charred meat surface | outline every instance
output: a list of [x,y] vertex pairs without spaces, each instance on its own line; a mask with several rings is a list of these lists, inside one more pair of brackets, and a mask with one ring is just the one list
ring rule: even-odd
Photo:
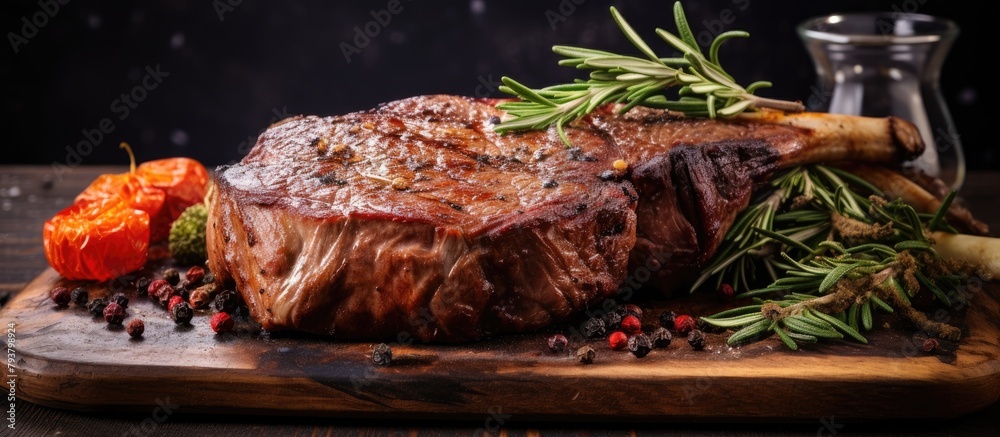
[[[384,104],[372,110],[338,117],[293,117],[270,127],[240,164],[217,169],[218,191],[211,203],[208,232],[209,265],[220,280],[233,280],[259,323],[270,330],[291,329],[352,339],[394,338],[404,332],[422,341],[458,342],[542,328],[614,295],[629,270],[644,266],[654,273],[646,285],[657,289],[682,284],[713,252],[738,212],[746,207],[751,193],[778,168],[810,162],[844,159],[887,164],[920,151],[919,137],[908,138],[910,126],[891,119],[764,113],[727,121],[691,120],[640,108],[618,117],[607,107],[566,129],[574,147],[568,149],[553,131],[498,135],[492,128],[505,115],[490,101],[451,96],[423,96]],[[620,159],[628,164],[626,171],[614,166]]]

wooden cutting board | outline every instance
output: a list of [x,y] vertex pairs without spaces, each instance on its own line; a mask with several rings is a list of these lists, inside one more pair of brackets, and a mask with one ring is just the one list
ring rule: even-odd
[[[128,316],[144,318],[146,335],[138,341],[78,308],[57,309],[46,292],[64,281],[50,269],[34,280],[0,314],[0,322],[14,324],[15,375],[18,397],[43,405],[77,410],[142,411],[168,404],[188,411],[410,418],[465,418],[483,421],[486,428],[512,418],[519,420],[798,420],[956,417],[986,407],[1000,399],[1000,285],[987,284],[962,319],[965,337],[954,355],[930,355],[916,349],[908,331],[881,328],[869,336],[870,344],[837,343],[791,352],[772,339],[739,348],[727,347],[724,334],[710,334],[706,351],[694,351],[682,338],[642,359],[610,350],[602,340],[588,343],[598,352],[594,364],[582,365],[569,353],[551,353],[545,347],[545,332],[461,345],[392,344],[395,358],[391,366],[375,366],[371,360],[372,343],[342,343],[317,337],[260,333],[251,322],[241,322],[235,334],[215,335],[208,326],[209,312],[197,314],[190,327],[177,327],[162,308],[145,298],[132,297]],[[689,299],[648,305],[670,307],[703,315],[719,309],[718,303]],[[648,310],[643,321],[653,323],[658,311]],[[108,291],[91,287],[91,297],[101,297]]]

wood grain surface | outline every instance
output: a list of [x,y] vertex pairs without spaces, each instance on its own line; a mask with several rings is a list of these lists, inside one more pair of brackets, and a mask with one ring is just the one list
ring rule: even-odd
[[[590,429],[651,431],[655,425],[634,426],[582,425],[580,421],[685,421],[793,419],[806,423],[797,428],[811,434],[842,429],[825,419],[906,418],[908,422],[961,415],[985,408],[995,410],[1000,387],[997,287],[977,296],[976,307],[962,323],[968,334],[955,357],[925,355],[912,349],[908,332],[889,330],[872,337],[872,346],[833,345],[797,353],[780,350],[773,341],[731,351],[723,345],[723,337],[711,338],[709,351],[696,353],[680,341],[641,360],[594,343],[599,353],[596,364],[584,367],[569,357],[545,351],[540,333],[463,346],[395,345],[397,363],[386,368],[371,365],[369,355],[371,343],[336,343],[297,336],[259,336],[248,322],[237,335],[214,336],[208,328],[206,315],[197,315],[191,328],[178,330],[157,305],[135,298],[130,315],[143,317],[147,325],[147,338],[137,342],[77,309],[55,310],[42,294],[58,278],[48,270],[6,305],[0,321],[17,323],[19,396],[37,403],[59,407],[57,411],[21,402],[21,420],[34,422],[35,431],[64,431],[66,422],[38,421],[45,416],[101,425],[115,434],[130,433],[162,402],[178,405],[181,413],[158,425],[156,434],[169,429],[176,431],[254,429],[271,420],[255,416],[218,415],[226,412],[330,415],[372,418],[349,422],[347,431],[375,435],[446,435],[482,432],[534,435],[535,430],[510,426],[542,419],[586,430]],[[38,196],[36,212],[13,208],[0,219],[3,262],[7,265],[44,267],[44,263],[26,261],[40,253],[39,236],[12,237],[11,227],[40,229],[40,222],[55,212],[54,196]],[[319,419],[281,419],[267,434],[288,435],[338,429]],[[988,412],[974,415],[982,426],[972,426],[960,418],[946,428],[988,433],[997,429]],[[426,420],[462,418],[467,421],[442,427],[429,421],[416,428],[381,423],[386,418]],[[966,192],[987,194],[998,173],[985,173],[979,186],[972,177]],[[723,435],[736,428],[721,425],[689,426],[678,428]],[[5,270],[7,289],[19,290],[17,271]],[[60,408],[106,411],[95,416],[78,416]],[[12,172],[23,182],[39,176],[20,169]],[[777,428],[739,427],[754,434]],[[973,211],[996,227],[996,220],[982,215],[973,201]],[[101,169],[79,177],[89,182]]]

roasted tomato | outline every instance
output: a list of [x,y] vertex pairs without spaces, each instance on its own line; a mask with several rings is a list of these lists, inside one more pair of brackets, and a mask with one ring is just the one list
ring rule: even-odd
[[[133,208],[145,211],[150,218],[151,224],[155,226],[153,218],[160,216],[165,204],[166,194],[163,190],[150,186],[144,182],[133,173],[125,173],[123,174],[109,174],[101,175],[76,198],[74,202],[94,202],[115,198],[120,199]],[[158,235],[151,229],[151,241],[156,242],[166,238],[166,234]]]
[[76,280],[108,280],[142,268],[146,262],[150,231],[149,215],[143,210],[134,208],[117,196],[91,201],[79,201],[58,213],[44,224],[43,241],[45,253],[50,265],[65,278]]
[[119,174],[106,174],[99,177],[77,197],[75,201],[92,201],[114,197],[125,199],[133,208],[146,211],[150,218],[150,238],[153,244],[167,239],[171,223],[189,206],[202,201],[205,195],[208,179],[208,172],[200,162],[187,158],[169,158],[142,163],[134,172]]
[[162,190],[166,196],[163,208],[155,215],[151,215],[152,239],[155,243],[166,239],[171,225],[187,207],[203,201],[206,193],[209,176],[208,172],[202,164],[195,160],[187,158],[170,158],[146,162],[138,167],[135,174],[146,186]]

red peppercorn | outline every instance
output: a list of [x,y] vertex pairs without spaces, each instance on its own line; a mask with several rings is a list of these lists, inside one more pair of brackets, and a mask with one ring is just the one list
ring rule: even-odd
[[227,313],[223,312],[219,312],[214,314],[211,318],[210,323],[212,328],[214,332],[219,333],[223,333],[231,331],[233,329],[234,323],[232,317]]
[[553,352],[563,352],[568,345],[568,339],[564,335],[560,334],[555,334],[548,339],[548,348]]
[[62,307],[67,307],[71,299],[71,292],[67,288],[63,287],[56,287],[50,291],[50,298],[57,306]]
[[121,325],[125,317],[125,310],[121,306],[117,304],[112,302],[107,304],[103,311],[104,317],[107,323],[113,325]]
[[735,292],[732,286],[728,284],[723,283],[718,290],[718,297],[722,300],[727,302],[733,300],[734,296],[735,296]]
[[142,336],[144,332],[144,322],[140,319],[132,319],[126,328],[128,335],[133,338],[137,338]]
[[615,331],[609,335],[608,339],[609,345],[612,350],[620,350],[624,349],[627,345],[628,341],[628,336],[624,332],[620,331]]
[[170,285],[167,281],[163,279],[157,279],[150,282],[147,287],[147,294],[151,296],[163,285]]
[[167,304],[168,311],[172,311],[174,306],[185,301],[182,296],[176,295],[175,295],[170,297],[168,305]]
[[205,275],[205,271],[203,267],[197,266],[193,266],[186,272],[185,278],[189,283],[190,285],[195,286],[199,285],[201,281]]
[[939,342],[934,338],[929,338],[924,341],[922,345],[922,349],[924,352],[931,353],[935,352],[939,346]]
[[677,315],[674,321],[674,328],[677,333],[682,335],[686,335],[696,328],[696,324],[694,320],[690,316],[686,315]]
[[641,332],[641,321],[634,315],[629,315],[625,316],[622,320],[621,325],[621,329],[626,333],[630,335],[635,335]]

